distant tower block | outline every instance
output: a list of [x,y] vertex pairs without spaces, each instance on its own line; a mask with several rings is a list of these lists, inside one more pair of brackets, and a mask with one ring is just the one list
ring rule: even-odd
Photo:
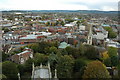
[[87,42],[87,44],[92,45],[92,26],[90,26],[88,37]]

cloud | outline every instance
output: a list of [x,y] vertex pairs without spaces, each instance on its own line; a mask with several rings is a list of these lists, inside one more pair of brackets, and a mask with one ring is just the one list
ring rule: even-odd
[[89,9],[94,10],[108,10],[106,11],[115,10],[113,11],[117,10],[118,6],[118,0],[69,0],[71,1],[66,0],[66,2],[64,3],[68,4],[81,5],[83,5],[89,7]]
[[3,10],[108,10],[106,11],[113,10],[117,10],[117,6],[118,0],[0,0],[0,4],[1,8],[0,9]]

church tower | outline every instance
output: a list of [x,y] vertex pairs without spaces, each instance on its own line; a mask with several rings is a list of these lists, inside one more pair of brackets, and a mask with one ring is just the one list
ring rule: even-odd
[[87,44],[92,45],[92,26],[91,24],[89,31],[88,37],[87,40]]

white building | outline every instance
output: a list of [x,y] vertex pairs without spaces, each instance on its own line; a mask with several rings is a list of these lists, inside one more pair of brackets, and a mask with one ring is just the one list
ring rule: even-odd
[[85,26],[81,25],[79,26],[79,30],[85,30]]
[[95,38],[99,40],[103,40],[107,38],[108,38],[108,31],[105,30],[101,27],[97,28],[98,29],[94,28],[96,32],[97,33],[93,35],[93,38]]
[[120,43],[112,41],[112,40],[107,39],[106,42],[107,42],[107,46],[110,47],[120,48]]
[[[48,79],[52,78],[51,67],[50,69],[50,64],[49,61],[47,66],[43,66],[42,63],[40,66],[36,66],[35,68],[34,64],[34,62],[32,66],[33,70],[32,68],[32,74],[31,78],[34,80],[38,79],[36,80],[41,79],[39,80],[43,79],[47,80],[46,79],[50,80]],[[55,68],[55,74],[54,78],[57,78],[57,70]]]

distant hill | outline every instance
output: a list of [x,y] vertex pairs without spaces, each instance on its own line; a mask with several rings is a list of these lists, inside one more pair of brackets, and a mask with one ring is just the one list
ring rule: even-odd
[[4,12],[24,12],[22,13],[31,12],[52,12],[50,13],[55,12],[53,13],[58,12],[64,12],[62,13],[67,12],[76,12],[89,14],[90,12],[90,14],[93,13],[104,13],[117,14],[119,12],[117,11],[105,11],[91,10],[11,10],[9,11],[1,11]]

